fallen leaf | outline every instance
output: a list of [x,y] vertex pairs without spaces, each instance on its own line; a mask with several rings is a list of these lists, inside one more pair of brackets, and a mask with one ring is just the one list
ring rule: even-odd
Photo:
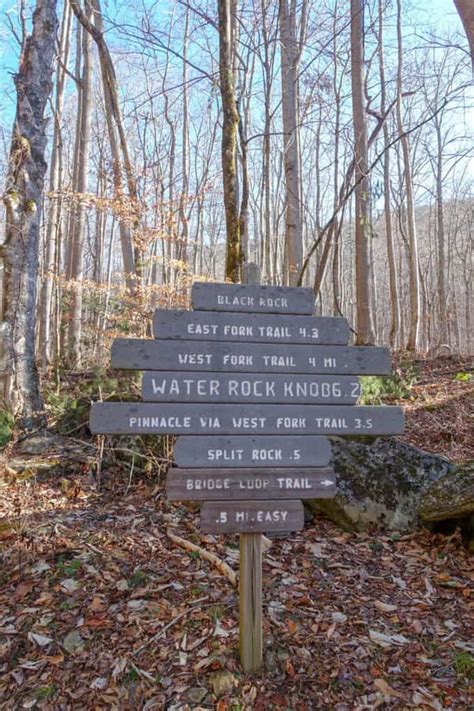
[[382,678],[378,678],[374,680],[374,684],[377,688],[380,691],[386,696],[390,698],[392,697],[399,698],[404,698],[402,694],[394,689]]
[[428,705],[436,711],[443,711],[444,706],[424,687],[419,687],[413,694],[412,700],[415,705]]
[[336,628],[336,622],[333,622],[333,623],[328,629],[326,633],[326,639],[329,640],[330,640],[334,633]]
[[389,648],[393,646],[398,646],[403,645],[409,643],[409,640],[402,635],[398,634],[387,635],[383,633],[373,630],[369,630],[369,637],[371,641],[380,646],[384,648]]
[[69,578],[62,581],[61,582],[61,588],[70,594],[74,593],[78,588],[79,587],[79,583],[75,580],[73,578]]
[[382,602],[382,601],[377,600],[374,602],[374,606],[379,610],[383,612],[393,612],[397,610],[397,606],[395,605]]
[[43,647],[48,645],[52,643],[53,639],[44,635],[32,632],[28,632],[28,640],[35,642],[38,646]]
[[58,653],[60,654],[50,656],[46,656],[45,659],[48,663],[53,665],[57,665],[63,662],[64,660],[64,656],[62,653]]
[[221,696],[232,691],[236,682],[234,675],[230,671],[222,669],[215,672],[210,675],[210,682],[215,696],[219,698]]
[[74,654],[82,652],[84,648],[85,643],[79,632],[75,631],[71,631],[63,640],[62,644],[66,651],[70,654]]
[[289,631],[291,634],[295,634],[296,633],[298,629],[298,625],[294,620],[290,619],[287,622],[287,626]]
[[97,596],[95,596],[91,602],[89,606],[89,610],[93,612],[101,611],[104,609],[105,605],[103,599]]
[[12,596],[12,602],[16,602],[23,599],[25,597],[33,590],[34,584],[24,582],[17,586]]

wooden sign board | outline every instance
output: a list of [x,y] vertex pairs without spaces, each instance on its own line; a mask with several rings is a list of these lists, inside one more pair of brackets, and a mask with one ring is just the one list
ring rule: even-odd
[[222,500],[231,501],[245,499],[305,499],[334,498],[336,489],[336,477],[334,471],[329,468],[274,469],[270,470],[254,469],[219,469],[215,470],[199,469],[186,469],[170,468],[167,474],[166,490],[168,499],[174,501],[197,500]]
[[195,372],[194,371],[219,373],[228,372],[314,374],[337,374],[356,375],[361,374],[382,375],[390,373],[391,367],[390,352],[388,348],[348,346],[314,346],[211,342],[131,339],[116,339],[112,345],[112,366],[121,369]]
[[178,467],[190,468],[194,467],[219,468],[242,468],[257,467],[261,468],[290,467],[320,467],[328,464],[331,456],[331,446],[327,437],[309,436],[260,436],[254,437],[250,436],[179,436],[173,450],[174,460]]
[[229,374],[197,372],[184,374],[173,371],[148,371],[143,374],[142,387],[142,396],[144,401],[161,402],[185,402],[260,403],[343,404],[354,404],[362,392],[357,377],[344,376],[284,375],[248,374]]
[[201,529],[207,533],[258,533],[298,531],[303,529],[304,521],[304,512],[302,502],[297,500],[268,501],[244,501],[238,502],[216,501],[205,502],[201,509]]
[[95,434],[275,434],[283,435],[302,434],[365,435],[402,434],[404,421],[402,408],[389,406],[300,405],[228,404],[206,404],[205,408],[200,404],[174,403],[137,403],[99,402],[92,405],[90,419],[90,431]]
[[204,312],[157,310],[154,315],[154,334],[156,338],[184,340],[277,343],[326,344],[347,344],[349,337],[349,331],[346,319],[334,317],[295,316],[214,312]]
[[314,293],[311,288],[303,287],[294,288],[277,286],[264,286],[233,284],[221,284],[197,282],[192,285],[191,299],[193,310],[260,313],[312,315],[314,310]]

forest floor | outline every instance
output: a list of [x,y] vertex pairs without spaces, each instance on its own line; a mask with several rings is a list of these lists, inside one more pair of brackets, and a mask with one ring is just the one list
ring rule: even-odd
[[[474,567],[457,533],[449,537],[423,530],[408,535],[344,533],[322,517],[316,518],[300,533],[272,539],[263,566],[265,673],[245,678],[238,660],[238,590],[218,564],[219,559],[238,571],[238,538],[201,535],[196,507],[166,503],[161,476],[136,472],[123,460],[109,459],[97,482],[97,443],[89,437],[55,435],[53,421],[49,440],[19,438],[6,448],[0,482],[0,709],[84,709],[267,710],[469,709],[474,703],[473,591]],[[474,386],[467,376],[473,364],[448,358],[413,363],[413,382],[400,400],[407,412],[406,440],[459,461],[472,459],[474,443],[468,424]],[[216,565],[179,546],[175,535],[216,555]]]

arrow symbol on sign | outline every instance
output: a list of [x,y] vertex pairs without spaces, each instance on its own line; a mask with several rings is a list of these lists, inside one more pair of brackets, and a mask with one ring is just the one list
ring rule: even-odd
[[321,484],[322,485],[328,487],[326,486],[330,486],[335,482],[325,479],[327,480],[322,481]]

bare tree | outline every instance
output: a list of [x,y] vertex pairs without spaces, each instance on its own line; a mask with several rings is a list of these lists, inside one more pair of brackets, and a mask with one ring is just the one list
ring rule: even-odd
[[300,145],[298,85],[299,81],[298,72],[306,29],[307,4],[306,0],[302,1],[299,33],[297,22],[297,2],[293,0],[279,0],[279,17],[281,60],[282,117],[284,138],[284,159],[286,194],[285,229],[286,269],[288,283],[293,286],[297,284],[301,270],[303,255],[303,228],[301,190]]
[[226,240],[226,258],[225,273],[226,279],[235,282],[240,281],[242,264],[242,250],[240,230],[240,214],[238,201],[237,178],[237,142],[239,118],[236,101],[234,73],[235,31],[235,11],[234,0],[218,0],[219,20],[219,70],[223,120],[221,152],[222,158],[222,170],[227,239]]
[[6,186],[3,198],[6,209],[6,222],[5,239],[0,248],[0,258],[3,262],[4,276],[4,303],[0,305],[1,328],[0,335],[10,371],[2,374],[4,397],[8,408],[21,417],[24,426],[30,428],[42,420],[42,407],[35,356],[36,303],[39,256],[39,230],[42,211],[45,175],[47,168],[45,156],[47,140],[45,110],[53,88],[52,77],[57,27],[56,0],[37,0],[32,22],[32,31],[24,43],[15,80],[17,101],[9,159]]
[[370,186],[368,156],[368,145],[364,91],[364,10],[365,0],[351,0],[351,58],[352,102],[354,129],[354,151],[355,163],[354,167],[355,191],[355,216],[356,318],[357,343],[361,345],[374,343],[374,337],[371,310],[371,274],[369,242],[371,229],[370,220]]

